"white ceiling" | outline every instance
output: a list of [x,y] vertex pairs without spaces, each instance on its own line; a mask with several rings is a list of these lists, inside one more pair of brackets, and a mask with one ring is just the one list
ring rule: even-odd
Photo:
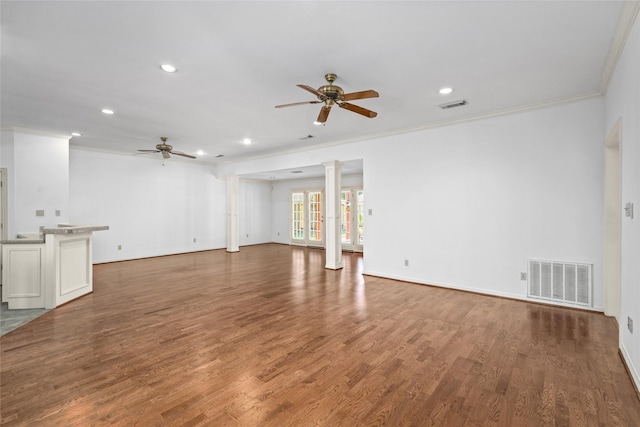
[[[83,133],[70,141],[73,146],[133,153],[138,149],[152,149],[166,135],[175,149],[192,154],[204,150],[205,154],[194,161],[215,163],[432,126],[441,123],[597,94],[603,79],[623,2],[613,1],[279,1],[183,1],[22,2],[1,1],[1,127],[25,128],[55,134]],[[295,86],[302,83],[316,88],[324,84],[325,73],[337,73],[337,84],[347,92],[375,89],[381,97],[352,102],[379,113],[373,120],[340,108],[334,108],[325,126],[313,126],[320,105],[305,105],[275,110],[274,105],[313,100],[315,96]],[[443,111],[437,105],[462,99],[469,103],[463,107]],[[169,75],[158,67],[165,62],[176,65],[179,72]],[[446,85],[455,89],[451,95],[439,95],[438,90]],[[116,112],[108,117],[99,111],[107,106]],[[249,147],[240,143],[246,136],[254,141]]]

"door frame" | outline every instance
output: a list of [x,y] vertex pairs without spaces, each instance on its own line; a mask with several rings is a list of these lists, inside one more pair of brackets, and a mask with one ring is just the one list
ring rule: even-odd
[[8,210],[7,203],[7,168],[0,168],[0,240],[7,240],[7,214]]
[[[357,195],[358,191],[364,191],[362,186],[354,186],[352,187],[343,187],[341,190],[341,194],[346,191],[350,192],[351,216],[351,243],[347,243],[341,242],[342,250],[346,251],[363,252],[363,244],[356,243],[359,236],[358,227],[358,215],[359,215]],[[342,217],[341,219],[341,227],[342,225]]]
[[[289,190],[289,200],[288,204],[289,218],[288,222],[289,236],[289,241],[291,245],[319,248],[325,248],[325,227],[324,223],[325,211],[325,195],[324,188],[318,187],[307,187],[309,188],[293,189]],[[309,222],[311,218],[309,212],[309,193],[317,193],[320,192],[321,213],[320,211],[321,219],[320,221],[321,227],[320,233],[321,237],[321,241],[311,241],[309,238]],[[303,212],[304,224],[303,222],[304,238],[302,239],[294,239],[292,232],[293,213],[292,210],[292,195],[295,193],[302,193],[304,202]]]
[[607,136],[605,141],[604,154],[604,272],[604,315],[615,317],[620,325],[621,307],[621,276],[622,270],[621,263],[622,255],[621,251],[622,241],[622,196],[621,151],[622,147],[621,120],[619,119]]

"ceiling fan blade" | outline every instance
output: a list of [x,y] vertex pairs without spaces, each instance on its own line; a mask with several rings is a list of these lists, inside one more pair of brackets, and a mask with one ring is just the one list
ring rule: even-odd
[[308,91],[317,96],[322,100],[326,99],[326,95],[316,89],[306,85],[298,84],[297,86],[303,89]]
[[280,108],[294,106],[308,104],[315,104],[323,102],[318,100],[317,100],[315,101],[309,101],[301,102],[286,104],[278,105],[274,107],[276,108]]
[[377,116],[377,113],[359,106],[345,102],[340,102],[342,103],[337,104],[342,108],[349,110],[362,115],[369,118],[373,118]]
[[171,157],[170,156],[168,152],[166,151],[162,151],[162,154],[163,158],[167,159]]
[[196,157],[191,155],[189,155],[185,153],[177,151],[171,151],[170,153],[174,155],[182,156],[185,157],[189,158],[196,159]]
[[161,151],[158,150],[144,150],[140,149],[137,151],[141,152],[152,153],[156,153]]
[[326,106],[326,105],[321,108],[320,112],[316,121],[316,123],[325,123],[328,117],[331,110],[331,106]]
[[344,94],[338,98],[343,101],[348,101],[360,99],[372,98],[379,97],[379,93],[373,90],[366,90],[364,91],[355,92]]

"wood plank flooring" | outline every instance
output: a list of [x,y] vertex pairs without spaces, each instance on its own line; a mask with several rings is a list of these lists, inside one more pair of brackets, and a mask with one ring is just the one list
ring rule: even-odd
[[75,426],[504,426],[640,426],[640,403],[618,353],[616,323],[601,314],[545,306],[360,275],[363,261],[359,254],[343,254],[344,270],[324,270],[324,251],[271,244],[240,248],[241,252],[230,254],[222,250],[99,265],[94,267],[94,293],[58,308],[1,337],[0,403],[2,425]]

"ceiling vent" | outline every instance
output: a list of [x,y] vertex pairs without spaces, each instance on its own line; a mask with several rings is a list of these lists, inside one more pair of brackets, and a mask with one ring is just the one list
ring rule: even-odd
[[438,106],[442,109],[446,109],[463,106],[467,104],[467,101],[465,100],[460,100],[440,105]]

